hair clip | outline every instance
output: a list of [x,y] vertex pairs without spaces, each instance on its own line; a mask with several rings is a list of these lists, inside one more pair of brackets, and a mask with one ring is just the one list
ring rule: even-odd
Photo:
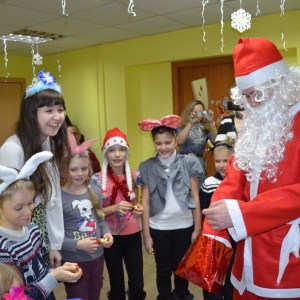
[[160,121],[155,119],[149,118],[143,120],[138,123],[138,125],[140,128],[142,130],[146,132],[152,131],[153,129],[157,127],[164,126],[174,129],[176,129],[180,127],[182,123],[181,118],[180,116],[176,115],[170,115],[163,117]]
[[71,151],[72,155],[76,154],[87,155],[88,155],[88,151],[87,153],[88,148],[98,140],[97,138],[84,142],[80,145],[77,145],[77,143],[75,138],[72,133],[68,133],[68,141]]
[[28,86],[26,90],[25,100],[28,97],[33,95],[43,90],[47,89],[51,89],[61,93],[61,89],[60,85],[57,84],[56,81],[55,77],[49,72],[44,72],[46,71],[42,70],[38,72],[38,77],[33,78],[32,85]]
[[45,161],[46,161],[53,157],[52,153],[48,151],[43,151],[34,155],[27,161],[19,172],[16,170],[12,168],[4,166],[0,166],[0,178],[3,182],[0,185],[0,193],[2,193],[9,185],[18,180],[22,179],[26,179],[30,177],[35,171],[39,165]]
[[213,153],[214,148],[215,148],[212,142],[208,139],[206,144],[208,148],[209,149],[205,149],[211,151]]

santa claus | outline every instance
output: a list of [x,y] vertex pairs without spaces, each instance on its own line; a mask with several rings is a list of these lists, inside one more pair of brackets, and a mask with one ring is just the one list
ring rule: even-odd
[[232,272],[231,280],[235,288],[234,299],[300,299],[300,260],[299,256],[300,236],[300,120],[300,68],[287,66],[276,46],[271,42],[262,38],[241,38],[235,48],[233,53],[236,83],[236,87],[231,90],[231,96],[236,104],[242,105],[245,109],[243,127],[235,146],[235,153],[227,164],[227,175],[213,195],[211,207],[202,211],[206,215],[203,234],[214,237],[230,246],[229,234],[237,241],[235,261]]

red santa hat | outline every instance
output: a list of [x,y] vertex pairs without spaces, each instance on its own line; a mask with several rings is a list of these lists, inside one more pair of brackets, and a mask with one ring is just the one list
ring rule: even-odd
[[129,146],[126,135],[121,131],[117,128],[113,128],[113,129],[107,131],[106,135],[103,141],[102,152],[103,152],[103,156],[102,175],[102,194],[104,198],[108,195],[106,188],[107,188],[107,171],[108,161],[106,155],[107,149],[111,147],[111,146],[118,145],[123,146],[127,148],[127,154],[125,162],[125,171],[127,184],[129,192],[129,196],[131,200],[135,198],[135,195],[133,191],[133,188],[131,172],[128,160],[129,148]]
[[125,147],[129,150],[129,146],[126,135],[117,128],[113,128],[113,129],[107,131],[106,135],[103,141],[102,151],[104,156],[108,148],[114,145],[120,145]]
[[282,56],[275,45],[271,42],[263,38],[240,38],[234,49],[233,56],[235,73],[236,85],[240,90],[244,90],[259,84],[261,84],[271,79],[276,77],[276,75],[281,74],[288,71],[289,69]]

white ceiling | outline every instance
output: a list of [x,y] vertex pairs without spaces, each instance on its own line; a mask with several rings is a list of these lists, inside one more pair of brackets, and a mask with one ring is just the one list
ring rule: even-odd
[[[208,1],[205,11],[205,24],[220,23],[221,0],[133,0],[135,17],[127,11],[129,0],[66,0],[66,10],[68,17],[62,14],[61,0],[0,0],[0,36],[22,29],[47,32],[63,35],[64,37],[47,43],[39,44],[39,52],[43,56],[91,46],[152,35],[183,29],[202,26],[202,1]],[[239,9],[240,5],[255,18],[258,3],[261,15],[276,13],[280,14],[280,6],[281,2],[285,3],[284,10],[300,10],[300,0],[224,0],[224,21],[229,21],[231,13]],[[14,56],[31,56],[31,45],[24,43],[7,41],[7,53]],[[4,54],[4,45],[0,50],[0,54]]]

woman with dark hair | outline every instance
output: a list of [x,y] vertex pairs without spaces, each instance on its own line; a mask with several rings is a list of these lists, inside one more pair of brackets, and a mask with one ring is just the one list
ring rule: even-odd
[[0,149],[0,164],[20,170],[28,159],[33,155],[44,150],[51,151],[53,154],[51,161],[40,164],[36,171],[31,177],[36,190],[35,209],[34,209],[32,221],[38,225],[42,231],[46,242],[50,250],[50,263],[51,267],[56,267],[60,265],[61,261],[61,256],[59,252],[64,238],[64,228],[60,187],[61,183],[59,178],[66,178],[67,167],[69,150],[67,140],[67,134],[64,122],[65,118],[65,104],[60,87],[50,72],[40,71],[35,81],[32,85],[28,86],[21,102],[20,115],[15,134],[7,139]]

